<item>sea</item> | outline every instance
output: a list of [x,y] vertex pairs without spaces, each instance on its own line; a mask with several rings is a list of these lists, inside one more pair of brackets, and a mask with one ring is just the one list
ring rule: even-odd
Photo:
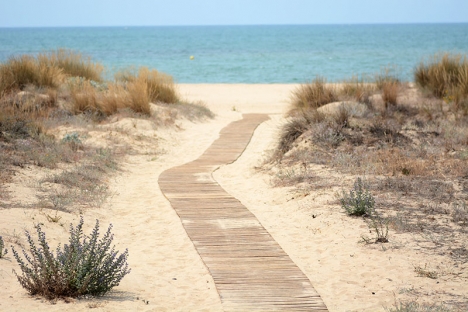
[[144,66],[172,75],[175,81],[181,83],[301,83],[310,81],[319,75],[332,83],[360,76],[365,79],[387,70],[402,80],[412,81],[414,68],[422,61],[428,61],[434,54],[446,52],[468,55],[468,24],[407,24],[345,25],[268,25],[246,26],[168,26],[146,27],[91,27],[69,28],[0,28],[0,62],[5,62],[11,57],[23,54],[34,54],[63,48],[75,50],[104,65],[106,78],[112,79],[114,73],[122,69]]

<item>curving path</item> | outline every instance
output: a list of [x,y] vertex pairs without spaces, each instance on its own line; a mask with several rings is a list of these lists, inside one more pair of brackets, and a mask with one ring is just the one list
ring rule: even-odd
[[265,114],[245,114],[241,120],[231,123],[221,131],[220,136],[205,152],[201,157],[194,161],[168,170],[162,173],[159,179],[160,188],[178,214],[187,233],[210,272],[214,280],[225,311],[283,310],[288,311],[327,311],[326,307],[308,279],[263,227],[252,213],[235,198],[231,196],[212,178],[212,174],[219,166],[233,162],[242,154],[257,126],[269,118]]

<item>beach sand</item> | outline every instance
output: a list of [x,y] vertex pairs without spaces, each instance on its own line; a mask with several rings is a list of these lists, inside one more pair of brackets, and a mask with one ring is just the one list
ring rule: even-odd
[[[216,171],[214,177],[228,193],[239,199],[252,212],[297,265],[308,277],[331,311],[384,311],[384,307],[392,307],[398,300],[414,300],[433,303],[468,294],[467,267],[452,267],[444,255],[428,255],[417,248],[417,243],[412,235],[391,233],[390,244],[363,245],[359,243],[360,237],[370,232],[363,219],[346,217],[334,194],[351,185],[354,177],[341,175],[321,166],[314,166],[315,174],[335,182],[333,187],[311,189],[307,197],[289,188],[271,186],[271,172],[257,169],[275,146],[276,138],[288,107],[288,98],[295,85],[241,85],[183,84],[178,87],[182,97],[193,102],[201,101],[216,114],[215,119],[204,122],[178,121],[176,127],[153,129],[144,125],[144,120],[118,121],[119,127],[156,138],[156,144],[140,144],[142,152],[126,157],[121,170],[108,180],[112,195],[102,207],[83,210],[86,232],[90,231],[96,219],[100,219],[101,233],[112,222],[115,235],[114,242],[118,250],[129,249],[128,263],[132,270],[112,292],[101,298],[50,302],[38,297],[31,297],[22,289],[11,270],[20,270],[10,252],[5,259],[0,259],[0,311],[80,311],[92,308],[98,311],[222,311],[222,306],[212,278],[187,235],[178,217],[158,187],[158,176],[162,171],[198,158],[218,136],[219,131],[231,122],[240,119],[243,113],[267,113],[271,119],[258,127],[249,146],[237,161]],[[25,208],[18,204],[16,208],[0,210],[0,233],[9,245],[14,242],[26,243],[23,233],[25,229],[34,230],[34,224],[41,223],[52,245],[67,241],[69,222],[77,223],[80,214],[58,213],[62,218],[57,224],[46,220],[51,211]],[[26,168],[16,174],[7,188],[13,198],[24,203],[31,202],[34,195],[33,184],[44,172],[34,168]],[[418,276],[414,271],[417,266],[438,271],[439,279],[432,279]],[[90,140],[106,131],[112,131],[112,123],[104,130],[90,132]]]

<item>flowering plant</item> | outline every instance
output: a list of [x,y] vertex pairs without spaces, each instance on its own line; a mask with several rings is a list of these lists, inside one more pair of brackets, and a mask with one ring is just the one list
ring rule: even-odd
[[103,237],[99,241],[99,221],[96,219],[96,224],[90,236],[84,235],[82,229],[84,221],[82,216],[79,223],[75,228],[71,223],[69,243],[64,245],[63,250],[59,244],[54,255],[47,242],[45,234],[42,230],[40,225],[35,226],[38,236],[38,245],[32,238],[29,232],[25,231],[29,246],[29,253],[22,249],[24,260],[12,246],[13,255],[19,264],[22,272],[21,276],[14,272],[22,286],[32,295],[42,295],[50,300],[59,297],[77,297],[83,295],[103,295],[117,285],[130,271],[127,264],[128,250],[119,255],[114,246],[111,247],[113,237],[111,224]]

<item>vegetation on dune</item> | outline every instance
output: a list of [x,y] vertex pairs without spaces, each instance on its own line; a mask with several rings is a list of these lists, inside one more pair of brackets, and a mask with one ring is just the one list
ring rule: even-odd
[[[357,179],[351,191],[342,193],[336,199],[346,213],[352,216],[361,216],[375,237],[370,239],[363,235],[361,241],[367,244],[386,243],[399,233],[410,233],[416,235],[420,246],[434,246],[438,253],[447,255],[453,263],[465,263],[468,259],[468,251],[464,243],[468,239],[466,228],[468,217],[468,87],[468,63],[466,56],[446,54],[438,55],[416,67],[414,72],[417,89],[402,81],[390,70],[384,69],[371,80],[355,77],[336,85],[326,84],[326,80],[320,77],[308,84],[303,84],[292,93],[289,116],[280,132],[277,147],[266,166],[275,174],[273,184],[279,186],[295,186],[299,194],[306,195],[315,189],[343,185],[343,180]],[[313,173],[317,170],[328,170],[339,173],[339,178],[321,176]],[[417,270],[424,277],[437,278],[436,273]],[[413,305],[401,305],[397,310],[412,311]],[[365,187],[360,177],[367,177]],[[432,247],[427,247],[429,252],[433,252]]]
[[293,91],[291,99],[293,110],[305,110],[316,109],[326,104],[333,102],[337,100],[337,94],[335,89],[332,85],[328,85],[323,77],[316,77],[311,83],[301,84],[297,89]]
[[426,61],[422,61],[416,68],[414,74],[415,83],[423,89],[437,98],[443,99],[447,102],[453,103],[454,109],[458,111],[462,111],[465,115],[468,115],[468,60],[466,55],[443,53],[431,57]]
[[[12,207],[20,203],[13,203],[3,188],[6,182],[11,182],[17,170],[26,166],[40,167],[45,173],[35,186],[37,202],[25,205],[55,212],[55,217],[43,212],[49,222],[58,223],[61,217],[56,213],[74,213],[88,207],[99,207],[110,194],[106,181],[109,173],[118,168],[115,156],[127,152],[129,147],[121,142],[108,148],[93,146],[83,141],[87,136],[87,127],[108,121],[107,117],[117,113],[135,119],[145,119],[157,126],[163,124],[174,124],[177,117],[181,116],[191,120],[213,117],[212,111],[199,104],[180,103],[172,77],[154,70],[142,68],[135,75],[119,76],[113,81],[106,81],[102,78],[103,66],[76,52],[68,50],[58,50],[33,56],[27,55],[15,56],[0,64],[0,207]],[[17,260],[22,274],[15,273],[21,285],[32,295],[40,295],[50,299],[88,295],[103,295],[119,284],[122,278],[130,272],[127,265],[128,251],[118,254],[111,245],[112,239],[111,228],[99,239],[99,222],[89,236],[82,234],[83,220],[75,227],[71,226],[69,244],[57,247],[55,254],[50,248],[39,223],[36,227],[37,239],[33,239],[30,233],[26,233],[30,250],[13,251],[13,257]],[[66,128],[68,132],[70,127],[74,130],[59,136],[51,134],[50,128]],[[4,258],[8,251],[0,235],[0,258]],[[104,140],[112,143],[115,139],[111,130]],[[151,102],[157,104],[151,112]],[[143,135],[136,140],[143,140]]]
[[180,100],[175,87],[172,76],[159,72],[156,70],[151,70],[145,67],[141,67],[135,74],[135,70],[129,69],[123,70],[115,74],[115,81],[133,84],[146,84],[146,94],[150,101],[155,102],[159,102],[171,104],[174,103],[178,103]]

